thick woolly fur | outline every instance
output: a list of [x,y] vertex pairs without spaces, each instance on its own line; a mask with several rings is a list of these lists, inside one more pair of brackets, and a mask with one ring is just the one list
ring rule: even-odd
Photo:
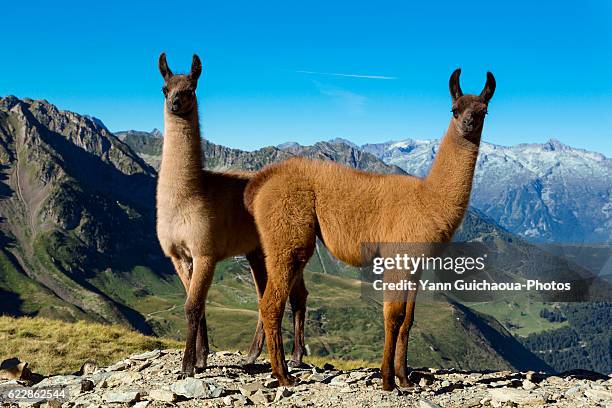
[[[487,86],[481,95],[463,95],[459,86],[459,70],[451,76],[450,87],[453,98],[453,117],[428,175],[424,179],[403,175],[379,175],[356,170],[335,163],[296,158],[266,168],[250,181],[245,192],[245,204],[255,217],[266,259],[268,283],[260,306],[273,373],[284,385],[292,384],[293,380],[288,374],[284,363],[280,324],[284,304],[294,282],[302,277],[304,265],[313,253],[316,236],[319,235],[331,253],[339,259],[351,265],[362,266],[362,243],[377,242],[412,242],[421,243],[449,241],[462,220],[468,204],[486,108],[495,88],[495,80],[488,74]],[[416,292],[407,294],[406,302],[384,302],[385,346],[382,365],[383,389],[390,390],[394,388],[396,374],[403,386],[408,386],[406,351],[409,330],[412,325]]]
[[[182,372],[184,376],[193,375],[196,367],[204,369],[209,348],[204,306],[207,294],[211,284],[216,263],[228,257],[245,254],[250,264],[259,297],[266,286],[266,273],[258,235],[253,218],[245,208],[243,202],[244,190],[251,175],[247,174],[218,173],[203,170],[198,110],[195,90],[201,67],[198,56],[194,56],[191,73],[187,75],[175,75],[170,71],[163,53],[160,57],[160,70],[165,80],[164,91],[166,98],[164,111],[165,129],[157,191],[157,233],[163,252],[170,258],[187,292],[185,311],[187,322],[187,337]],[[291,299],[294,312],[295,338],[294,359],[300,362],[304,353],[303,319],[305,315],[305,301],[307,294],[304,288]],[[263,327],[260,320],[247,361],[252,362],[259,355],[263,346]]]

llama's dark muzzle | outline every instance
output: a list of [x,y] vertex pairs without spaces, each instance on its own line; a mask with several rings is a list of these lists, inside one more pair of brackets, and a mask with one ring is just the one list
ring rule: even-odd
[[179,110],[181,106],[181,102],[179,97],[174,97],[172,100],[171,105],[171,109],[179,111],[177,110]]
[[469,117],[471,118],[466,118],[462,121],[463,129],[468,132],[470,132],[474,130],[474,122],[473,118]]

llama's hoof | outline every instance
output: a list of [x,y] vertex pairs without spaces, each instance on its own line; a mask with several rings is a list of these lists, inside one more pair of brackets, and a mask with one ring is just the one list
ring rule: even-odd
[[279,378],[279,386],[283,386],[288,387],[294,386],[297,382],[297,379],[294,377],[289,375],[285,378]]
[[383,381],[382,387],[384,391],[392,391],[396,390],[396,386],[394,382],[389,382],[387,383]]
[[195,372],[194,368],[188,369],[190,368],[184,368],[179,372],[178,377],[179,380],[184,379],[188,377],[193,377]]
[[410,388],[414,387],[415,384],[407,379],[401,379],[400,377],[399,382],[399,387],[402,388]]
[[200,373],[206,370],[207,366],[207,358],[202,358],[204,359],[199,359],[196,363],[195,367],[195,371],[198,373]]

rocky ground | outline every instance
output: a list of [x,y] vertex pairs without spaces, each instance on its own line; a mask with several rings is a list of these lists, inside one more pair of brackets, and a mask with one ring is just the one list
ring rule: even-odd
[[[576,371],[554,376],[531,372],[468,372],[428,369],[414,370],[411,374],[415,387],[388,392],[382,391],[379,369],[336,370],[333,366],[291,368],[292,374],[300,379],[299,385],[290,388],[280,387],[270,375],[269,365],[263,361],[247,366],[242,365],[243,357],[239,353],[217,352],[209,355],[209,368],[193,378],[178,380],[181,357],[181,350],[169,349],[152,351],[130,357],[111,366],[102,368],[91,362],[85,364],[79,373],[72,375],[52,376],[43,379],[31,374],[24,364],[17,365],[15,360],[5,360],[0,370],[0,406],[80,407],[131,406],[137,408],[176,407],[225,407],[251,405],[263,405],[297,407],[416,407],[425,408],[448,407],[498,407],[513,406],[598,407],[612,408],[612,378],[590,372]],[[6,398],[8,390],[29,390],[64,389],[68,397],[62,401],[52,401],[10,403]]]

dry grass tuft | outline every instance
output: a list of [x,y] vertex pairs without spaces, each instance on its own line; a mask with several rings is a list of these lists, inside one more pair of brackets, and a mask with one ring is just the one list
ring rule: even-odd
[[100,365],[111,364],[134,353],[159,348],[183,348],[183,343],[174,340],[145,336],[125,327],[114,325],[106,325],[82,321],[71,323],[41,318],[15,318],[0,316],[0,360],[15,357],[27,362],[33,371],[44,375],[57,374],[67,374],[77,371],[86,360],[93,359]]

